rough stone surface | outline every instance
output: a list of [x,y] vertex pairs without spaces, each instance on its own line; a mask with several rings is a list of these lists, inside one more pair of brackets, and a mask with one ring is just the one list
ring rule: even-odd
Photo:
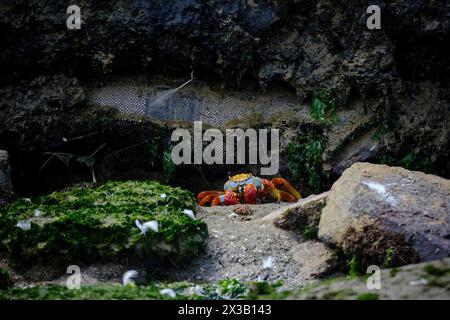
[[0,209],[7,205],[13,198],[14,194],[14,190],[13,185],[11,179],[11,171],[8,152],[4,150],[0,150]]
[[[0,148],[9,150],[12,157],[16,147],[23,149],[42,147],[46,149],[61,142],[61,134],[55,127],[64,126],[67,122],[53,121],[83,101],[84,92],[71,85],[93,79],[101,84],[107,76],[134,75],[174,75],[187,80],[193,70],[195,78],[220,89],[205,95],[200,89],[174,102],[173,107],[188,119],[194,114],[199,101],[223,102],[220,96],[231,97],[233,93],[222,88],[246,88],[252,92],[248,95],[236,94],[235,109],[229,108],[241,116],[246,103],[252,100],[269,106],[258,99],[260,91],[291,92],[279,100],[281,106],[277,121],[263,115],[263,123],[294,131],[300,125],[313,122],[307,116],[312,97],[320,90],[330,91],[336,99],[340,121],[335,127],[324,130],[330,144],[324,159],[326,170],[338,175],[353,162],[371,159],[386,160],[387,154],[401,164],[403,158],[415,157],[414,165],[425,167],[430,171],[449,178],[450,168],[448,159],[449,141],[448,129],[450,97],[449,88],[449,4],[441,1],[379,1],[383,15],[382,30],[368,30],[366,25],[368,1],[354,0],[341,4],[333,0],[300,1],[212,1],[190,0],[174,3],[161,0],[105,3],[91,0],[78,1],[83,15],[81,30],[68,30],[64,19],[67,5],[50,1],[17,1],[7,0],[0,8],[2,48],[0,56],[0,69],[4,71],[0,77],[0,129],[8,128],[10,114],[13,119],[28,107],[38,120],[25,122],[26,126],[12,132],[0,132]],[[55,86],[53,81],[48,90],[42,90],[50,81],[41,77],[62,73],[71,80],[60,79],[61,86]],[[47,131],[58,131],[42,145],[42,137]],[[371,135],[384,131],[381,141],[375,141]],[[225,112],[217,118],[209,117],[213,124],[220,123]],[[20,139],[16,132],[26,132],[27,138]],[[76,129],[75,135],[86,133]],[[232,98],[224,103],[229,107]],[[91,119],[94,128],[99,124]],[[40,113],[40,107],[49,111]],[[250,116],[253,110],[244,110]],[[282,109],[284,99],[287,107]],[[298,110],[290,107],[297,104]]]
[[[356,163],[346,170],[340,178],[333,184],[328,197],[327,204],[323,210],[319,225],[319,238],[325,242],[342,248],[350,254],[358,254],[378,259],[384,257],[396,260],[395,264],[404,264],[414,257],[413,251],[419,255],[422,260],[427,261],[447,257],[450,253],[450,181],[439,177],[418,172],[410,171],[402,168],[366,163]],[[388,253],[392,246],[396,247],[392,253]]]
[[177,280],[191,279],[201,281],[217,281],[223,278],[236,278],[243,281],[254,281],[260,279],[270,281],[284,280],[284,288],[295,288],[313,282],[319,277],[325,275],[333,270],[336,264],[336,257],[332,250],[320,242],[306,240],[299,234],[277,228],[271,224],[261,223],[260,219],[274,211],[288,204],[276,204],[251,205],[253,216],[241,217],[232,212],[238,206],[216,207],[202,207],[197,216],[207,223],[210,234],[205,255],[193,262],[178,269],[170,270],[170,274]]
[[317,233],[318,226],[322,210],[325,206],[327,197],[330,192],[326,192],[318,195],[312,195],[288,206],[275,211],[260,220],[263,222],[273,223],[274,225],[283,229],[290,230],[304,231],[305,227],[316,232]]
[[11,170],[9,160],[9,156],[8,152],[4,150],[0,150],[0,190],[4,191],[5,192],[13,192],[13,186],[11,180],[10,173],[11,175]]
[[368,300],[450,300],[450,258],[425,263],[414,264],[395,269],[381,269],[381,289],[369,289],[367,286],[367,278],[364,277],[360,278],[329,280],[300,292],[300,294],[288,296],[288,299],[317,300],[317,299]]

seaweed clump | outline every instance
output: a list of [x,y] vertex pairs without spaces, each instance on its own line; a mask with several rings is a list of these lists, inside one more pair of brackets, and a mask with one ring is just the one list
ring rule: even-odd
[[[183,212],[185,209],[196,210],[195,199],[189,191],[160,184],[153,181],[111,181],[95,188],[77,188],[64,192],[55,192],[49,195],[17,200],[4,209],[0,216],[0,245],[13,261],[22,263],[50,258],[54,261],[70,262],[71,263],[104,260],[111,261],[119,258],[136,259],[152,262],[156,259],[176,262],[200,254],[208,235],[206,223],[192,219]],[[144,233],[136,226],[136,220],[142,222],[157,221],[158,231],[149,230]]]

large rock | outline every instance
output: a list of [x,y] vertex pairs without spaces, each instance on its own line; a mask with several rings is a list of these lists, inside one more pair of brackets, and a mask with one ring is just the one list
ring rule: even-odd
[[402,168],[366,163],[356,163],[346,170],[340,178],[333,184],[319,223],[319,238],[332,245],[342,248],[345,253],[350,256],[357,256],[363,264],[370,264],[399,265],[420,260],[427,261],[447,257],[450,253],[450,181],[436,176],[410,171]]
[[297,231],[299,230],[303,232],[307,231],[316,235],[322,210],[325,206],[327,197],[330,192],[325,192],[318,195],[312,195],[288,206],[281,208],[262,218],[260,222],[267,223],[273,223],[274,225],[283,229]]

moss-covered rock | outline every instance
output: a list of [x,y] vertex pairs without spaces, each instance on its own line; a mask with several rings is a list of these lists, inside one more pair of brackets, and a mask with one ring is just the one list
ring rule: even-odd
[[[153,181],[128,181],[124,182],[112,181],[95,188],[75,188],[66,192],[55,192],[47,196],[36,197],[30,200],[22,199],[11,204],[0,214],[0,245],[15,262],[25,262],[31,259],[39,260],[49,258],[53,261],[63,261],[74,263],[79,261],[112,260],[123,257],[141,259],[147,262],[162,258],[167,258],[173,261],[179,261],[198,254],[201,250],[208,235],[206,224],[199,220],[194,220],[183,213],[184,209],[195,210],[195,200],[190,192],[184,190],[163,185]],[[158,222],[158,233],[149,229],[144,235],[135,224],[136,219],[141,222],[154,221]],[[20,221],[31,224],[29,230],[17,226]]]
[[0,290],[6,289],[12,286],[13,284],[11,277],[8,271],[3,268],[0,267]]

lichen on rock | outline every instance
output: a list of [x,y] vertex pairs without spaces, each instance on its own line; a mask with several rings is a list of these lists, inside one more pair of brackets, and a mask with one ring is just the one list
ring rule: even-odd
[[[47,196],[36,197],[29,200],[17,200],[4,209],[0,216],[0,233],[2,241],[0,245],[14,261],[21,263],[45,259],[51,257],[53,261],[63,261],[74,263],[79,261],[112,260],[121,258],[138,259],[148,262],[167,258],[173,261],[181,261],[200,253],[208,234],[206,224],[199,220],[194,220],[183,213],[184,209],[195,210],[195,200],[190,192],[184,190],[163,185],[153,181],[110,181],[98,187],[92,188],[77,188],[64,192],[55,192]],[[136,225],[136,219],[141,222],[156,221],[159,227],[157,232],[148,229],[144,234]],[[19,221],[30,221],[31,227],[28,231],[18,227]],[[166,197],[160,197],[164,193]]]

